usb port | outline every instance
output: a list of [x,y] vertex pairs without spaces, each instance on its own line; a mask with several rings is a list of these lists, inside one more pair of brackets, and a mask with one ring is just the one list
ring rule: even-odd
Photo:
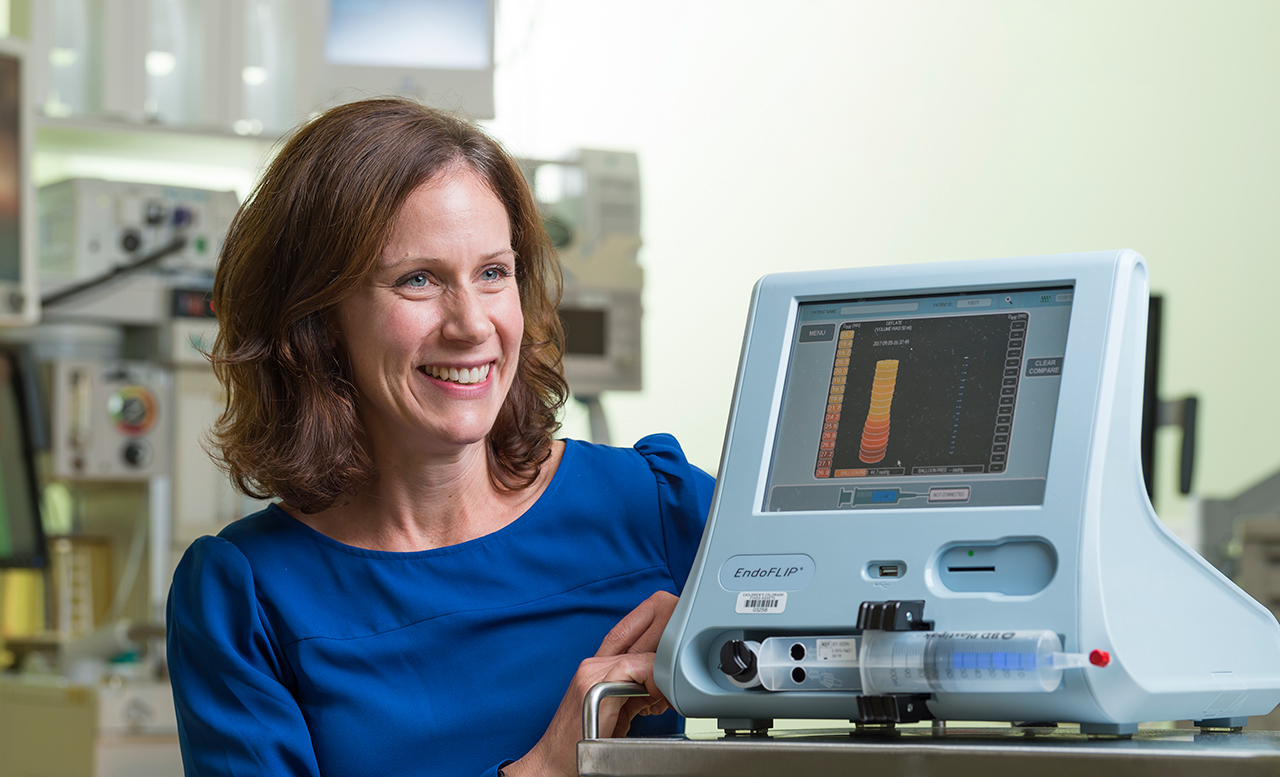
[[870,581],[898,578],[903,578],[907,570],[907,564],[901,559],[871,559],[863,568],[863,578]]

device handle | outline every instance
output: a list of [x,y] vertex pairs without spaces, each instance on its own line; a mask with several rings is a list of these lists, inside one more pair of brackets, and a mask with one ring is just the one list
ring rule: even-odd
[[599,738],[599,707],[604,699],[610,697],[636,697],[649,695],[645,686],[637,683],[623,682],[601,682],[591,688],[584,699],[583,708],[583,740],[594,740]]

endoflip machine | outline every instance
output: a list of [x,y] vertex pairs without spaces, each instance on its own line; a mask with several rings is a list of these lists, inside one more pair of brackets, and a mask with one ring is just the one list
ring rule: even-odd
[[688,717],[718,718],[724,729],[761,729],[775,718],[828,718],[878,724],[926,719],[1079,722],[1085,734],[1127,736],[1143,721],[1188,719],[1207,727],[1238,727],[1280,703],[1280,627],[1274,617],[1169,532],[1156,517],[1144,490],[1138,450],[1149,277],[1143,257],[1128,250],[1028,258],[769,275],[755,288],[714,502],[697,560],[657,653],[656,682],[676,709]]

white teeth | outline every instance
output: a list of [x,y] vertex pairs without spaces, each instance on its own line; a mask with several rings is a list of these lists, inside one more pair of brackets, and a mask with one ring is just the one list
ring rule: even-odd
[[454,382],[464,385],[479,383],[487,378],[491,366],[487,364],[477,368],[466,368],[462,369],[436,366],[429,366],[424,369],[432,377],[442,380]]

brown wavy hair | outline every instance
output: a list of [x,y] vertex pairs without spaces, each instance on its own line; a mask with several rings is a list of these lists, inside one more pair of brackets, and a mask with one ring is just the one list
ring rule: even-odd
[[360,287],[376,266],[403,203],[415,188],[462,163],[486,180],[509,214],[524,329],[516,377],[486,441],[489,475],[496,488],[515,490],[533,484],[548,456],[568,389],[562,370],[564,338],[557,310],[561,289],[560,267],[524,174],[509,154],[479,128],[453,115],[400,99],[373,99],[335,107],[299,128],[284,144],[232,222],[216,271],[212,301],[220,328],[210,356],[227,402],[207,441],[210,452],[241,492],[258,499],[278,498],[306,513],[320,512],[377,477],[357,410],[357,393],[329,316],[337,304]]

